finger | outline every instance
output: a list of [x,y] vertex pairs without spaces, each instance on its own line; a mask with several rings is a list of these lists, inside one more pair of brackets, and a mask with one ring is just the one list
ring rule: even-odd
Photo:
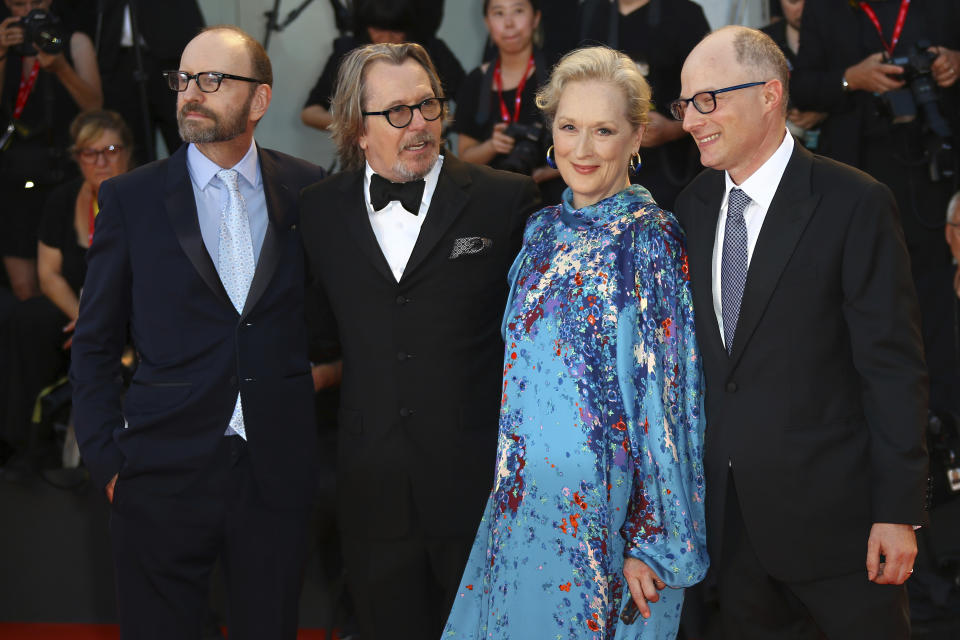
[[903,74],[904,70],[902,66],[891,64],[883,63],[878,65],[877,69],[883,73],[887,75],[899,75]]
[[648,602],[657,602],[660,598],[659,590],[655,587],[655,576],[651,573],[644,573],[640,579],[640,583],[644,596]]
[[634,579],[628,579],[627,582],[631,595],[640,613],[643,618],[649,618],[651,614],[648,604],[638,580]]
[[880,547],[879,542],[871,538],[868,542],[868,547],[866,561],[866,566],[868,573],[868,580],[873,581],[875,580],[881,569],[880,556]]

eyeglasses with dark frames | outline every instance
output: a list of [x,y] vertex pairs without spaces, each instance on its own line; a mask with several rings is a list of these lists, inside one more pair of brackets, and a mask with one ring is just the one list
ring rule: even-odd
[[675,120],[681,121],[684,119],[686,107],[692,103],[696,109],[702,114],[709,114],[717,109],[716,95],[723,93],[766,84],[767,80],[760,82],[753,82],[737,85],[716,90],[705,91],[694,94],[690,99],[680,98],[671,102],[669,106],[671,114]]
[[109,145],[100,149],[86,148],[72,148],[72,154],[85,164],[95,164],[101,155],[109,162],[115,160],[126,147],[121,144]]
[[419,110],[425,121],[433,121],[442,116],[444,103],[449,99],[438,97],[431,97],[413,105],[397,105],[383,111],[371,112],[364,111],[361,115],[368,116],[381,115],[385,117],[390,125],[396,128],[404,128],[412,122],[414,110]]
[[224,79],[236,80],[258,84],[262,84],[261,80],[253,78],[213,71],[199,72],[195,74],[190,74],[184,71],[174,70],[163,71],[164,76],[167,80],[170,89],[177,92],[185,92],[192,78],[201,92],[209,93],[216,92]]

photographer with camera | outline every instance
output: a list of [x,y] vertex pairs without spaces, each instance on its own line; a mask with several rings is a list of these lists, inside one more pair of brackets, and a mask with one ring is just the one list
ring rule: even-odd
[[948,256],[943,240],[943,211],[957,184],[957,134],[960,129],[960,95],[956,81],[960,66],[960,6],[955,0],[860,0],[842,3],[835,0],[806,0],[800,34],[801,45],[790,88],[798,107],[830,113],[822,124],[818,152],[861,169],[891,188],[897,200],[915,280],[947,264]]
[[543,54],[533,43],[541,18],[538,0],[483,0],[484,21],[496,50],[496,57],[470,72],[457,95],[453,129],[458,135],[458,156],[465,161],[532,176],[538,184],[545,205],[558,203],[564,186],[557,170],[546,166],[546,152],[550,145],[549,132],[545,127],[535,103],[536,90],[549,73]]
[[43,203],[50,190],[74,173],[66,151],[70,143],[68,127],[78,111],[102,107],[102,90],[93,44],[86,34],[71,31],[48,11],[52,0],[3,0],[11,15],[0,23],[0,198],[4,202],[0,212],[0,251],[13,291],[18,298],[23,299],[39,294],[36,271],[37,232]]

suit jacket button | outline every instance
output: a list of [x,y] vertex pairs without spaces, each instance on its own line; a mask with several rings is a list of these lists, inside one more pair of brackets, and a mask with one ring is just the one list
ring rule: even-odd
[[732,381],[731,381],[726,384],[726,391],[729,393],[734,393],[737,391],[738,387],[736,383]]
[[396,304],[402,306],[408,303],[409,299],[403,295],[399,295],[396,299]]
[[404,361],[413,357],[412,354],[410,354],[406,352],[398,352],[397,357],[398,361]]
[[413,415],[413,410],[405,407],[400,409],[399,413],[401,417],[405,418],[409,417]]

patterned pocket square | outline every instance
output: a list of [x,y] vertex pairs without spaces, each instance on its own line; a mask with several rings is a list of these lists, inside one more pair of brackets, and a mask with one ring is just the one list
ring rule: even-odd
[[467,237],[455,239],[452,250],[448,259],[453,260],[466,255],[475,255],[480,254],[486,251],[492,246],[493,242],[490,238],[475,236],[477,237]]

